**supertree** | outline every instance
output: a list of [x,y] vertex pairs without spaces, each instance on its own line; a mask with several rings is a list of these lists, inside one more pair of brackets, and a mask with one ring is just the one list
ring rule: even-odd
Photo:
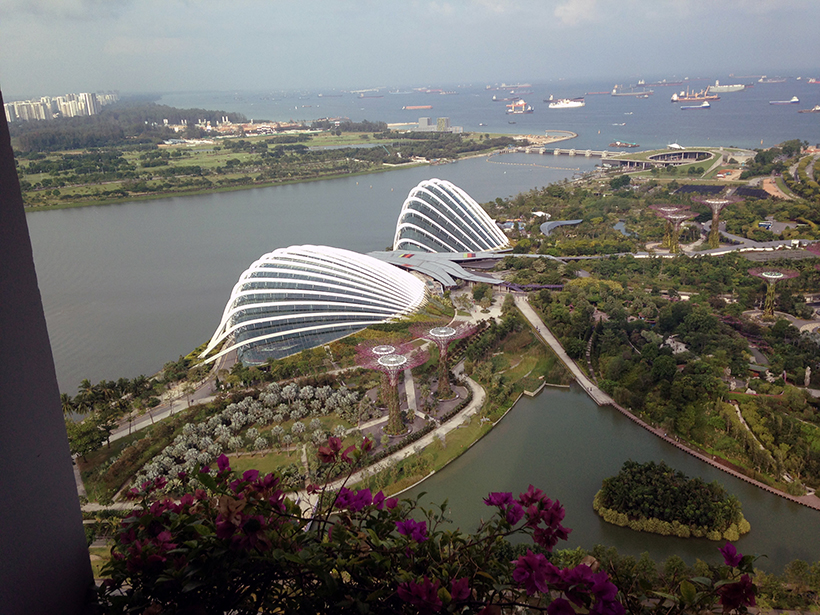
[[763,319],[768,320],[772,320],[774,316],[775,293],[774,288],[777,282],[799,276],[799,272],[794,270],[777,268],[754,268],[748,270],[749,274],[764,280],[767,284],[767,291],[764,304]]
[[449,345],[455,340],[468,337],[476,331],[477,325],[466,322],[452,324],[456,326],[436,326],[428,324],[419,324],[411,327],[410,332],[416,337],[425,339],[433,342],[438,346],[439,353],[438,398],[443,399],[450,398],[452,394],[449,379],[448,353]]
[[388,408],[388,422],[384,432],[394,435],[404,432],[404,424],[401,417],[398,389],[398,374],[407,369],[411,369],[427,361],[429,355],[425,350],[414,349],[410,343],[405,343],[394,346],[386,345],[358,345],[357,350],[357,364],[368,369],[380,371],[385,377],[382,381],[382,388],[383,398]]
[[728,196],[719,198],[695,198],[693,200],[709,207],[712,212],[712,221],[708,241],[709,248],[715,248],[719,247],[719,215],[723,208],[729,205],[737,202],[741,200],[739,197]]
[[666,219],[666,223],[664,237],[661,246],[664,248],[669,249],[672,243],[672,224],[667,216],[676,213],[683,211],[686,209],[685,207],[665,204],[650,205],[650,208],[660,217]]

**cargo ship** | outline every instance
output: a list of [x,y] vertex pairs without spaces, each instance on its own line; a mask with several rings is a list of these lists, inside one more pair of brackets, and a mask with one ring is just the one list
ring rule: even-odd
[[797,96],[793,96],[791,99],[783,101],[769,101],[770,106],[771,105],[778,105],[795,104],[799,103],[799,100]]
[[585,106],[585,102],[583,97],[579,98],[569,99],[561,99],[550,101],[548,100],[544,102],[549,102],[548,108],[553,109],[557,109],[576,108]]
[[706,89],[696,93],[692,93],[687,89],[685,92],[681,90],[680,94],[674,93],[670,99],[672,103],[683,102],[700,102],[712,100],[718,100],[721,98],[716,94],[709,94]]
[[421,110],[432,109],[432,105],[410,105],[408,106],[403,106],[402,109],[405,110]]
[[507,105],[507,114],[529,114],[533,113],[533,108],[529,105],[522,99],[516,101]]
[[810,78],[808,81],[809,84],[820,84],[820,79],[816,78]]
[[707,93],[727,93],[743,91],[747,86],[743,84],[728,84],[720,85],[718,80],[716,80],[715,85],[707,87]]
[[820,112],[820,105],[816,105],[810,109],[805,109],[797,111],[800,113],[816,113]]
[[787,79],[779,77],[771,78],[767,78],[765,75],[758,79],[758,83],[772,84],[777,83],[785,83]]
[[617,85],[613,87],[611,93],[610,91],[611,96],[629,96],[641,98],[647,98],[655,92],[650,89],[635,90],[633,89],[626,91],[619,89],[620,86]]

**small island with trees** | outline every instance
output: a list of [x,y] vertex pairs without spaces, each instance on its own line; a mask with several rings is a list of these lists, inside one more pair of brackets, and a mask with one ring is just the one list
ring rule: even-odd
[[743,517],[740,501],[716,482],[708,484],[699,478],[692,479],[662,462],[658,464],[654,462],[641,463],[629,460],[625,462],[621,470],[617,475],[604,480],[602,487],[593,500],[593,507],[597,514],[607,522],[635,530],[687,538],[692,537],[734,541],[751,529],[750,523]]

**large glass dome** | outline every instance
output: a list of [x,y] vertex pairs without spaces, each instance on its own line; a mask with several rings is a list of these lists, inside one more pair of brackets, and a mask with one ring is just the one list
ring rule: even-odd
[[401,209],[394,238],[393,250],[437,252],[476,252],[493,251],[509,247],[509,240],[484,210],[465,192],[450,182],[434,178],[423,181],[411,190]]
[[240,277],[231,294],[219,325],[202,356],[206,356],[224,340],[223,349],[208,358],[208,362],[235,350],[244,364],[260,364],[271,358],[279,358],[332,341],[374,323],[383,322],[416,309],[425,301],[425,285],[419,278],[396,267],[369,256],[331,247],[306,245],[278,249],[257,260]]

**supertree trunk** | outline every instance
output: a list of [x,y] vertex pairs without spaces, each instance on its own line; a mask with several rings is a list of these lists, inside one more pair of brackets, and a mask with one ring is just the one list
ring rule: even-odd
[[767,290],[764,304],[763,317],[766,320],[774,320],[775,292],[775,284],[771,283],[767,283]]
[[713,209],[712,223],[708,239],[708,245],[710,249],[714,249],[719,247],[720,236],[719,233],[719,210]]
[[451,385],[450,387],[449,372],[446,348],[440,354],[439,362],[438,389],[438,397],[441,399],[448,399],[453,396]]

